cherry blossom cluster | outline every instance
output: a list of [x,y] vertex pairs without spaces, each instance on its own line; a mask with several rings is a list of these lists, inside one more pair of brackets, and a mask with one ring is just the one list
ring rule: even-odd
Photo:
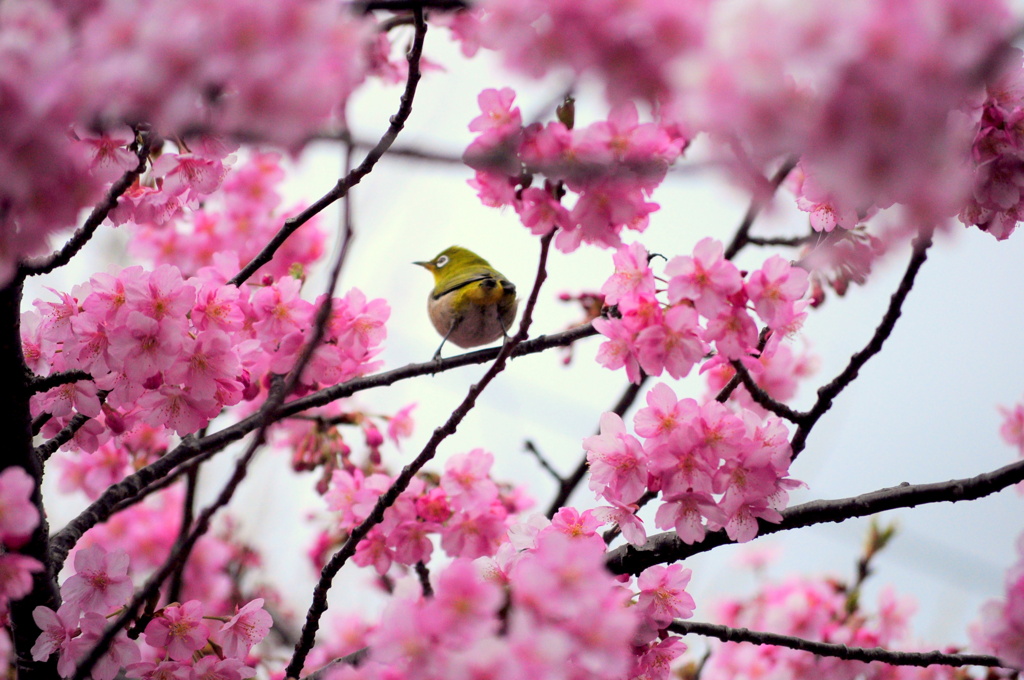
[[[200,268],[213,265],[215,254],[233,252],[241,263],[249,262],[276,233],[285,219],[298,209],[281,210],[282,197],[276,189],[285,175],[280,153],[255,151],[229,171],[220,159],[201,156],[198,151],[187,154],[163,154],[154,163],[152,173],[159,183],[159,189],[139,184],[130,190],[113,216],[116,221],[131,220],[134,234],[129,246],[131,252],[156,263],[176,265],[186,276],[194,275]],[[291,274],[302,273],[323,255],[326,236],[314,217],[284,242],[271,261],[256,273],[276,279]],[[200,200],[219,188],[215,195],[200,204]]]
[[972,628],[971,635],[974,646],[979,650],[997,655],[1000,659],[1020,670],[1024,670],[1024,533],[1017,540],[1018,561],[1008,570],[1005,580],[1006,591],[1005,598],[1001,600],[990,600],[983,605],[981,612],[981,621]]
[[972,110],[987,76],[982,70],[1002,48],[1013,19],[1003,0],[985,0],[968,7],[955,0],[915,0],[895,6],[882,0],[842,5],[746,0],[717,6],[707,30],[709,48],[689,57],[674,87],[681,118],[694,129],[732,140],[733,158],[750,177],[761,177],[764,167],[780,157],[798,157],[812,184],[806,200],[830,206],[838,224],[896,204],[906,206],[915,222],[945,220],[960,211],[969,196],[971,164],[968,151],[976,132],[976,112]]
[[706,532],[724,528],[730,539],[744,543],[757,535],[757,518],[777,523],[788,502],[788,490],[802,485],[787,476],[791,455],[787,430],[780,419],[741,409],[738,414],[716,400],[700,404],[692,399],[679,400],[669,386],[659,383],[646,394],[647,405],[634,416],[634,430],[644,441],[628,433],[621,418],[612,412],[603,414],[599,434],[583,439],[591,474],[590,488],[615,506],[636,509],[636,502],[647,492],[661,493],[662,499],[654,521],[659,528],[674,529],[682,540],[689,544],[703,540]]
[[[247,657],[252,647],[267,635],[271,622],[270,615],[262,609],[263,599],[255,599],[243,606],[231,617],[205,617],[203,603],[198,600],[166,605],[155,612],[145,625],[142,635],[144,644],[121,631],[93,669],[91,677],[97,680],[112,680],[123,670],[129,678],[153,678],[215,677],[233,680],[252,677],[256,671],[247,664]],[[74,561],[75,574],[67,578],[61,586],[62,604],[57,611],[41,605],[34,610],[33,617],[41,632],[31,651],[34,660],[42,661],[57,653],[57,670],[61,677],[71,677],[78,663],[90,652],[104,632],[110,616],[119,612],[133,592],[133,582],[129,572],[129,555],[123,551],[94,546],[77,551]]]
[[[677,379],[686,376],[695,365],[703,361],[712,343],[722,359],[739,360],[759,371],[751,354],[772,355],[783,337],[794,332],[802,325],[808,301],[803,299],[808,289],[808,273],[779,256],[772,256],[758,269],[743,276],[731,262],[723,258],[723,245],[710,237],[697,242],[692,256],[675,256],[665,265],[666,289],[658,291],[647,251],[638,243],[620,247],[613,257],[615,272],[601,288],[607,304],[616,306],[616,312],[607,317],[594,320],[594,327],[608,339],[599,349],[598,362],[610,369],[624,368],[629,379],[638,383],[642,371],[654,377],[666,373]],[[752,312],[756,314],[772,333],[767,343],[758,353],[759,336]],[[659,299],[659,294],[666,298],[667,305]]]
[[703,46],[712,2],[708,0],[681,3],[668,0],[597,0],[583,3],[572,0],[486,0],[473,5],[473,9],[446,20],[467,56],[472,56],[480,46],[501,51],[506,67],[538,77],[557,70],[568,69],[576,75],[595,75],[606,84],[608,99],[617,103],[634,97],[654,102],[667,98],[675,78],[673,69],[680,56]]
[[[125,2],[114,0],[44,4],[31,0],[11,0],[0,11],[0,85],[5,93],[1,106],[5,124],[0,136],[0,196],[5,207],[0,229],[0,282],[10,279],[16,259],[45,253],[48,234],[73,225],[81,209],[95,203],[112,170],[137,163],[124,152],[97,164],[92,129],[108,130],[119,148],[129,140],[121,125],[143,125],[158,137],[193,138],[198,131],[235,139],[258,140],[297,149],[343,112],[348,95],[364,80],[373,22],[341,12],[332,0],[268,3],[257,0],[232,0],[214,5],[196,0]],[[174,195],[155,200],[154,210],[174,210]],[[184,162],[209,161],[206,151],[196,148]],[[171,177],[175,160],[167,159],[156,170]],[[143,205],[152,199],[139,190],[132,200]]]
[[339,400],[320,408],[307,411],[301,416],[286,419],[274,425],[270,430],[273,443],[279,447],[292,452],[292,468],[298,472],[320,469],[323,473],[316,489],[321,493],[326,493],[335,470],[340,468],[354,474],[358,467],[352,456],[352,438],[347,438],[343,430],[343,426],[357,429],[361,433],[366,452],[365,465],[372,469],[382,464],[381,448],[385,441],[385,435],[396,447],[400,447],[401,440],[410,436],[413,429],[412,411],[417,404],[410,404],[391,415],[376,415],[367,413],[352,404]]
[[[692,134],[707,133],[716,140],[739,180],[762,191],[765,171],[784,158],[799,158],[807,182],[798,193],[800,208],[810,214],[814,229],[849,228],[887,207],[902,205],[913,223],[944,221],[959,213],[961,221],[1006,239],[1021,215],[1017,120],[1021,104],[1021,60],[998,58],[1008,42],[1012,16],[1006,0],[987,0],[967,6],[957,0],[911,0],[895,8],[885,0],[845,4],[752,0],[726,3],[604,0],[589,3],[490,0],[446,20],[468,56],[481,46],[502,51],[508,65],[537,78],[559,67],[600,76],[614,105],[641,99],[655,104],[661,120],[683,126]],[[481,196],[486,203],[504,190],[486,175]],[[510,153],[496,144],[483,148]]]
[[[313,316],[320,300],[312,303],[300,297],[301,281],[289,276],[241,288],[225,283],[237,268],[237,262],[222,258],[216,267],[206,267],[187,280],[175,266],[161,265],[151,272],[134,265],[115,274],[97,274],[70,294],[54,291],[57,301],[36,301],[37,312],[28,311],[23,314],[22,337],[28,367],[41,375],[70,370],[84,370],[95,378],[60,385],[31,399],[33,417],[50,414],[42,433],[53,437],[78,413],[91,419],[75,434],[75,446],[91,453],[112,435],[122,435],[140,423],[167,428],[183,435],[199,430],[225,407],[258,397],[269,374],[290,372],[311,330]],[[300,391],[333,384],[370,372],[379,365],[371,359],[379,352],[389,308],[383,300],[368,301],[357,288],[340,298],[334,298],[324,337],[301,376]]]
[[973,192],[968,203],[961,211],[959,217],[964,224],[977,226],[1000,240],[1008,238],[1024,215],[1024,134],[1019,123],[1024,117],[1024,73],[1020,51],[1016,49],[1011,64],[996,81],[987,87],[987,96],[981,108],[980,125],[972,147],[974,174]]
[[[373,566],[380,575],[386,574],[394,563],[410,566],[430,559],[434,549],[431,536],[439,536],[441,549],[449,556],[473,559],[494,554],[503,540],[512,516],[533,504],[521,491],[496,483],[489,477],[494,455],[481,449],[450,457],[440,478],[415,477],[409,486],[385,512],[383,520],[357,545],[354,561],[361,566]],[[338,513],[333,529],[324,534],[314,552],[315,559],[319,562],[325,553],[344,539],[353,528],[365,521],[378,499],[392,485],[392,477],[381,472],[366,474],[360,469],[349,470],[342,468],[334,471],[330,487],[325,494],[328,509]]]
[[[543,235],[558,229],[554,245],[564,252],[572,252],[585,242],[613,248],[621,244],[620,233],[623,228],[644,231],[650,214],[659,207],[648,199],[688,142],[674,126],[640,122],[636,106],[628,102],[614,108],[607,119],[582,128],[572,128],[572,122],[561,121],[523,126],[519,107],[513,107],[515,93],[509,88],[483,90],[478,99],[482,113],[470,123],[470,130],[480,133],[465,151],[464,160],[477,172],[470,182],[485,205],[494,207],[513,206],[522,221],[534,234]],[[561,204],[567,189],[577,196],[571,209]],[[532,186],[535,175],[544,177],[544,186]]]
[[686,649],[680,638],[659,634],[672,620],[692,616],[694,602],[685,589],[691,574],[680,565],[652,567],[639,576],[636,594],[619,584],[604,568],[605,543],[593,530],[600,523],[579,514],[549,522],[540,517],[513,527],[494,557],[483,557],[473,562],[461,557],[433,574],[432,594],[425,596],[411,579],[400,583],[379,624],[364,637],[370,652],[369,661],[356,668],[345,665],[331,675],[334,680],[349,680],[484,677],[510,680],[527,677],[554,677],[567,679],[640,677],[668,680],[670,662]]
[[[783,581],[765,583],[754,597],[747,600],[734,600],[718,603],[716,618],[725,625],[794,636],[802,639],[848,645],[852,647],[902,649],[921,648],[910,637],[909,621],[915,607],[911,600],[897,597],[889,587],[880,591],[876,613],[868,613],[851,601],[844,584],[834,579],[815,577],[794,576]],[[950,680],[962,676],[962,671],[954,667],[937,665],[924,668],[852,661],[766,644],[723,643],[716,645],[701,676],[712,680],[749,677],[754,672],[765,677],[805,680],[826,677],[841,680]]]
[[[185,496],[181,486],[174,486],[119,512],[105,522],[89,529],[78,544],[83,548],[96,546],[124,552],[130,558],[135,577],[146,576],[162,566],[180,535]],[[205,534],[197,540],[182,571],[181,594],[182,598],[201,600],[209,614],[228,613],[238,600],[239,580],[260,564],[260,556],[253,548],[232,537],[233,524],[228,522],[218,531]]]
[[[9,603],[26,595],[32,590],[32,574],[43,570],[43,566],[37,559],[17,553],[17,549],[22,546],[39,524],[41,515],[31,499],[36,484],[30,475],[21,467],[9,467],[0,472],[0,620],[6,620],[9,613]],[[9,644],[9,640],[3,634],[0,649]]]

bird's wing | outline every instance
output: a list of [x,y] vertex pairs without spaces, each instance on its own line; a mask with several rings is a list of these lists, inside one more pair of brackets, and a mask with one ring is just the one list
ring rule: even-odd
[[444,296],[474,283],[490,279],[501,282],[505,288],[509,284],[503,278],[493,272],[483,269],[471,268],[451,281],[447,282],[444,288],[436,292],[431,296],[436,300]]

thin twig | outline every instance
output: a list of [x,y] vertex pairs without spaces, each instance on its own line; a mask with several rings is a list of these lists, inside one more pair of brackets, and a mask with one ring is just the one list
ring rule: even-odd
[[103,221],[116,206],[120,198],[145,170],[150,150],[150,140],[148,134],[143,134],[137,153],[139,161],[135,168],[124,173],[118,180],[113,183],[101,202],[97,204],[83,224],[60,250],[44,258],[21,263],[18,268],[17,276],[21,278],[48,273],[67,264],[84,246],[92,237]]
[[412,106],[421,73],[421,59],[426,27],[422,9],[416,8],[415,13],[415,34],[407,59],[409,64],[406,83],[397,112],[391,117],[389,126],[374,148],[369,151],[361,163],[318,200],[297,215],[287,219],[282,227],[259,253],[237,274],[228,283],[238,286],[249,278],[261,267],[270,261],[288,237],[317,214],[342,197],[372,171],[376,164],[397,138],[412,112]]
[[528,332],[541,285],[546,278],[546,265],[548,252],[553,233],[541,238],[541,255],[536,278],[525,308],[518,332],[502,346],[495,361],[481,379],[470,387],[466,396],[443,425],[436,429],[418,456],[401,471],[386,492],[380,496],[366,519],[352,530],[345,542],[322,569],[300,636],[292,657],[285,670],[285,677],[297,678],[314,643],[320,620],[327,607],[327,597],[335,576],[355,553],[356,547],[375,525],[382,521],[385,510],[393,504],[423,466],[433,458],[441,442],[454,433],[461,422],[475,406],[476,400],[489,383],[503,370],[516,346],[524,341]]
[[937,651],[923,652],[907,652],[890,650],[880,647],[870,648],[852,647],[841,644],[812,641],[797,637],[701,622],[675,621],[667,629],[679,635],[695,634],[713,637],[728,642],[745,642],[763,645],[774,645],[812,653],[821,656],[864,662],[880,662],[893,665],[925,667],[933,665],[960,666],[975,666],[1013,668],[995,656],[975,654],[950,654]]
[[795,167],[798,161],[794,156],[786,159],[780,168],[775,172],[770,181],[771,187],[771,193],[767,196],[755,196],[751,201],[746,213],[731,242],[724,252],[725,259],[732,260],[749,241],[749,232],[758,215],[788,175]]
[[756,403],[778,416],[792,422],[797,423],[806,418],[806,414],[797,411],[774,399],[761,387],[755,381],[745,366],[739,360],[731,360],[731,364],[739,377],[743,385]]
[[564,480],[558,472],[538,449],[531,440],[524,441],[524,448],[527,452],[531,453],[545,471],[547,471],[558,484],[564,483]]
[[[999,491],[1024,480],[1024,460],[1020,460],[1001,468],[969,478],[957,479],[944,482],[911,485],[906,483],[852,497],[834,500],[819,500],[792,507],[781,512],[783,518],[777,525],[758,519],[758,536],[825,523],[834,523],[896,509],[941,502],[957,502],[977,499]],[[617,574],[638,574],[648,567],[657,564],[675,562],[732,542],[723,530],[708,532],[701,542],[690,545],[683,543],[673,531],[650,537],[646,545],[640,548],[626,545],[609,552],[607,558],[608,569]]]
[[829,410],[834,400],[858,375],[860,370],[870,358],[877,354],[894,329],[896,322],[901,315],[902,306],[914,284],[916,276],[927,257],[928,248],[932,245],[932,229],[924,229],[914,241],[912,255],[900,284],[891,297],[889,305],[880,323],[866,346],[861,350],[853,355],[844,370],[830,382],[819,389],[817,398],[811,409],[800,417],[798,426],[791,442],[794,461],[805,447],[807,437],[818,420]]

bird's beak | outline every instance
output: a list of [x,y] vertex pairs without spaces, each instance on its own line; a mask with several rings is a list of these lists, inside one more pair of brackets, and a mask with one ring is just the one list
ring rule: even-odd
[[428,262],[419,261],[415,261],[411,263],[428,269],[430,268],[430,263]]

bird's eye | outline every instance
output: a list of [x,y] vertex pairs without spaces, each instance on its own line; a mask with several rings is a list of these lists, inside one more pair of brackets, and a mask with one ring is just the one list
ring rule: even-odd
[[449,258],[447,255],[443,255],[438,257],[436,261],[435,266],[439,268],[443,267],[449,262]]

